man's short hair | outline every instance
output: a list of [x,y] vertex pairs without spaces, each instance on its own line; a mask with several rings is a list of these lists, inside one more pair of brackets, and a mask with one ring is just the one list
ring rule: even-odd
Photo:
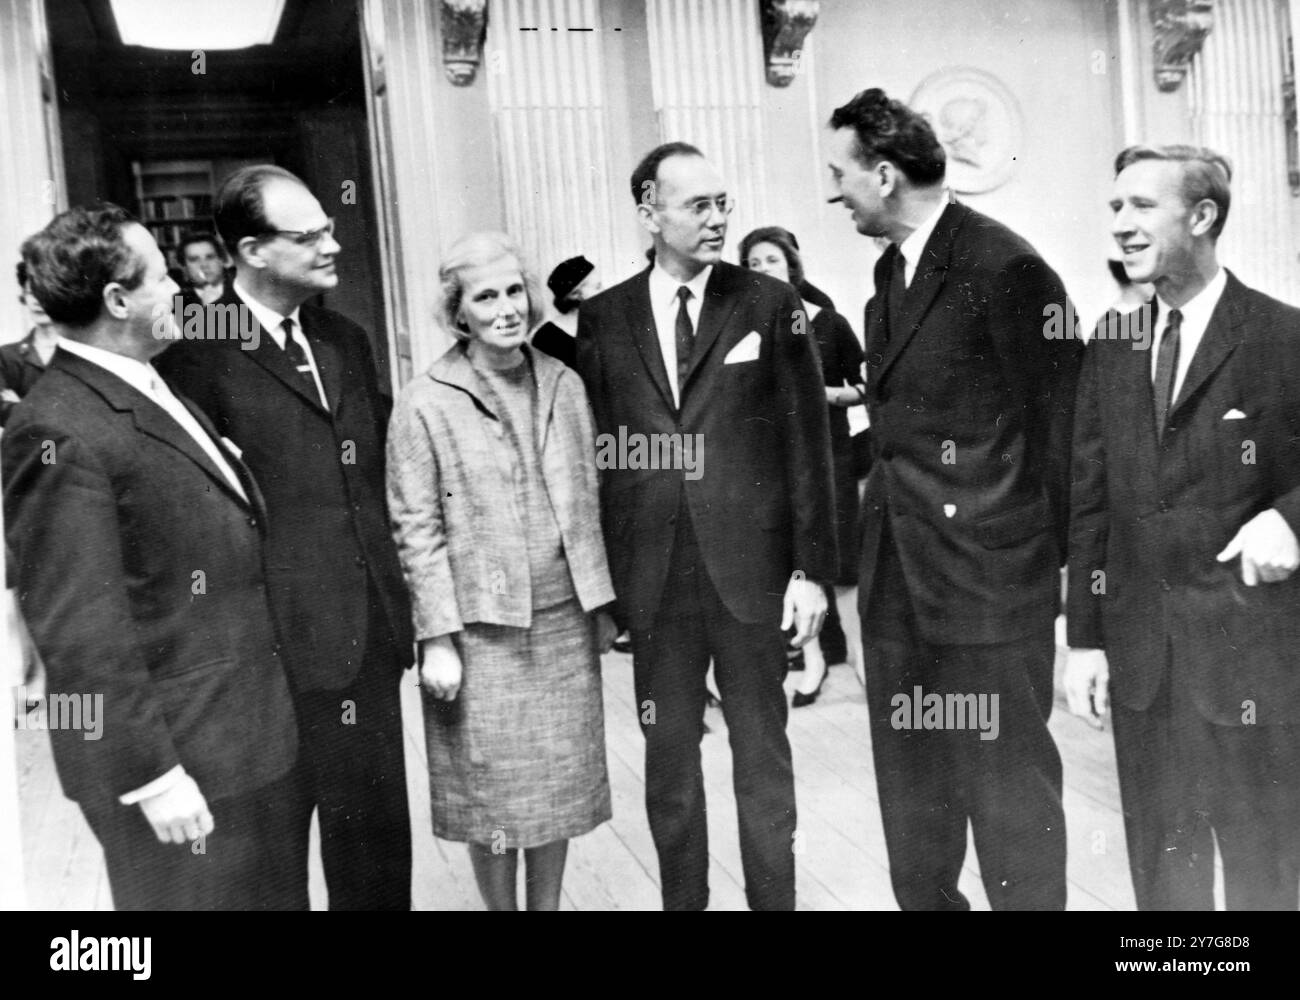
[[238,261],[238,243],[245,238],[266,236],[275,230],[265,215],[263,193],[267,184],[276,180],[289,182],[306,188],[304,182],[291,172],[275,165],[261,164],[241,168],[228,176],[222,183],[215,198],[213,217],[214,224],[230,258]]
[[913,184],[928,185],[943,182],[946,170],[946,154],[929,122],[921,115],[899,101],[890,99],[880,88],[872,88],[859,93],[832,113],[829,124],[832,129],[852,128],[856,136],[858,160],[869,169],[883,160],[891,161]]
[[115,281],[128,290],[136,289],[144,278],[145,262],[126,244],[123,233],[126,226],[139,223],[129,212],[112,203],[101,203],[92,207],[74,207],[58,215],[43,229],[26,240],[21,250],[31,291],[53,322],[74,328],[89,327],[100,315],[105,287]]
[[742,267],[748,268],[748,257],[753,247],[761,243],[770,243],[781,251],[786,261],[789,277],[789,283],[797,287],[804,281],[804,271],[796,238],[788,230],[778,226],[767,226],[753,230],[742,239],[739,249],[739,262]]
[[464,272],[468,269],[493,263],[506,257],[513,257],[518,264],[523,278],[528,300],[528,314],[525,319],[529,332],[543,320],[545,307],[540,282],[535,272],[530,268],[517,243],[505,233],[494,231],[481,231],[468,234],[455,241],[445,254],[439,266],[439,293],[436,308],[436,317],[441,326],[456,339],[466,341],[470,339],[470,331],[460,324],[458,316],[464,293]]
[[675,141],[662,144],[649,152],[638,164],[632,173],[630,187],[636,205],[657,201],[657,177],[660,164],[666,159],[673,156],[692,156],[703,157],[703,153],[695,146],[685,142]]
[[220,256],[220,247],[214,234],[205,230],[194,230],[186,233],[182,238],[178,246],[178,254],[180,261],[184,264],[186,251],[189,246],[201,243],[210,243]]
[[1146,160],[1181,163],[1182,167],[1182,196],[1189,208],[1207,199],[1215,203],[1218,208],[1216,220],[1209,232],[1210,238],[1217,239],[1224,227],[1230,209],[1232,168],[1230,160],[1224,155],[1206,147],[1176,144],[1157,146],[1133,145],[1121,151],[1115,159],[1115,176],[1135,163]]

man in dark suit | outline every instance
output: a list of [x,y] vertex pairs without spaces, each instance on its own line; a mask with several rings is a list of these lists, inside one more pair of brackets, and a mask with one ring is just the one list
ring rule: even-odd
[[[704,909],[708,904],[706,812],[700,754],[708,664],[713,660],[731,743],[747,899],[754,910],[794,908],[795,798],[782,683],[787,668],[782,631],[793,625],[798,646],[819,632],[826,610],[821,584],[833,579],[836,564],[828,429],[820,371],[798,297],[791,286],[720,261],[731,201],[716,169],[694,146],[673,142],[648,153],[631,177],[639,220],[654,240],[655,258],[650,268],[581,305],[578,360],[601,434],[667,444],[652,463],[640,461],[631,449],[602,482],[603,522],[620,613],[632,634],[636,696],[646,745],[646,800],[666,909]],[[692,446],[698,474],[687,474],[676,460]]]
[[[258,166],[239,170],[226,179],[217,195],[214,216],[219,233],[236,264],[236,279],[216,307],[234,310],[225,316],[209,306],[205,338],[189,339],[169,352],[163,371],[207,412],[221,432],[237,444],[265,492],[269,513],[267,559],[271,604],[289,673],[303,737],[302,754],[312,793],[300,812],[301,863],[305,865],[312,807],[319,806],[322,855],[332,909],[404,909],[410,906],[410,838],[398,682],[413,659],[409,604],[388,522],[384,490],[385,435],[392,401],[380,391],[366,331],[337,313],[305,303],[338,283],[332,222],[299,178],[277,167]],[[220,340],[222,322],[228,335],[233,323],[242,335]]]
[[860,234],[891,240],[875,267],[875,290],[864,317],[873,461],[863,500],[860,606],[876,775],[894,893],[902,909],[968,909],[969,903],[957,887],[971,823],[987,895],[994,909],[1061,908],[1065,905],[1065,842],[1060,759],[1047,727],[1053,694],[1054,632],[1067,515],[1069,426],[1080,345],[1077,340],[1045,337],[1045,326],[1057,311],[1072,317],[1059,277],[1020,236],[986,216],[951,201],[944,187],[945,153],[925,119],[877,89],[864,91],[833,113],[830,165],[836,187]]
[[1131,874],[1139,910],[1212,910],[1216,842],[1222,859],[1227,908],[1296,910],[1300,894],[1300,586],[1297,529],[1300,524],[1300,311],[1248,288],[1218,264],[1216,248],[1230,205],[1230,166],[1221,155],[1199,147],[1137,147],[1124,150],[1116,159],[1112,232],[1131,280],[1154,283],[1156,301],[1129,323],[1114,313],[1103,319],[1087,349],[1076,418],[1069,564],[1067,692],[1072,709],[1099,726],[1110,702]]
[[117,206],[66,211],[23,245],[32,288],[63,338],[44,377],[15,412],[2,439],[7,539],[13,550],[24,615],[47,670],[50,737],[64,792],[78,803],[103,847],[117,909],[288,908],[307,905],[306,878],[295,878],[287,851],[297,735],[286,678],[275,649],[262,562],[263,511],[256,484],[206,420],[168,390],[149,362],[166,347],[175,285],[149,232]]

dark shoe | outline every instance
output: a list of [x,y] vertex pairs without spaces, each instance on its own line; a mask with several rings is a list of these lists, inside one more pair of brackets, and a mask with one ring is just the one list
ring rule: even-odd
[[798,650],[787,650],[787,672],[803,671],[805,669],[804,652],[800,649]]
[[631,640],[627,633],[623,633],[614,640],[612,647],[615,652],[629,654],[632,652]]
[[792,702],[792,708],[804,707],[815,703],[820,694],[822,688],[829,673],[829,667],[824,673],[816,689],[810,693],[806,693],[796,690],[793,695]]

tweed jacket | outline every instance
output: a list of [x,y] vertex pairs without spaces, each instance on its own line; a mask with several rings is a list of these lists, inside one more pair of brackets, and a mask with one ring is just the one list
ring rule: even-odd
[[[516,497],[509,440],[462,343],[457,343],[401,393],[389,430],[387,476],[390,517],[412,603],[416,639],[421,640],[459,631],[474,622],[527,628],[532,622],[531,584],[522,516]],[[535,424],[543,479],[553,507],[577,597],[586,612],[615,600],[601,533],[593,422],[581,378],[562,363],[525,345],[537,387]]]

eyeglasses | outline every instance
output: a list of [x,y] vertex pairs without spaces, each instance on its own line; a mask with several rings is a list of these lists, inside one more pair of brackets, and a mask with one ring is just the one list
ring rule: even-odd
[[715,209],[724,216],[729,216],[735,208],[735,201],[733,197],[724,195],[716,198],[701,198],[679,207],[695,219],[700,221],[711,214]]
[[327,237],[333,237],[335,224],[334,218],[328,218],[325,226],[312,230],[269,230],[262,234],[264,238],[282,236],[291,239],[295,244],[306,247],[319,245]]

